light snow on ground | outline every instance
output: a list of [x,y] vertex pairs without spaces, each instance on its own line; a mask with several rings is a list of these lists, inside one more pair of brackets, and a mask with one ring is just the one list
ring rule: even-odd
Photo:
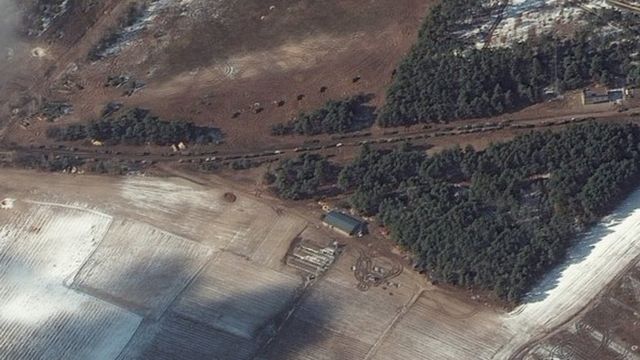
[[74,275],[108,230],[111,220],[108,216],[69,208],[34,204],[29,210],[15,216],[7,222],[0,222],[0,312],[0,356],[4,359],[107,359],[116,357],[140,323],[141,317],[108,303],[70,289],[64,285],[71,282]]
[[524,300],[524,304],[517,308],[505,318],[505,323],[515,334],[511,342],[506,345],[495,359],[510,353],[529,339],[561,324],[577,313],[599,294],[610,282],[640,255],[640,190],[637,190],[628,197],[613,213],[579,239],[569,251],[565,262],[549,272]]

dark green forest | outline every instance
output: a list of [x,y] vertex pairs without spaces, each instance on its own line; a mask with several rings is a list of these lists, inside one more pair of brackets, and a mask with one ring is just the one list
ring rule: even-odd
[[[350,196],[351,205],[365,215],[374,215],[388,228],[393,239],[414,253],[417,267],[427,271],[432,279],[460,286],[491,291],[507,301],[517,301],[546,270],[563,259],[571,240],[604,215],[635,185],[640,173],[640,127],[633,125],[587,123],[574,126],[560,132],[533,132],[510,141],[493,145],[483,151],[455,148],[430,156],[406,143],[392,150],[375,150],[365,145],[359,157],[341,169],[337,179],[339,189]],[[277,171],[276,189],[282,197],[298,199],[317,195],[322,183],[332,181],[325,175],[329,166],[326,160],[316,155],[304,155],[298,159],[284,161]]]
[[210,143],[221,138],[221,133],[217,128],[201,127],[189,122],[175,121],[164,121],[152,115],[147,109],[134,108],[121,113],[108,115],[97,120],[90,121],[87,125],[78,124],[65,127],[50,127],[47,132],[48,137],[61,141],[73,141],[85,139],[93,139],[105,142],[109,144],[117,144],[140,145],[148,143],[159,145],[168,145],[183,142]]
[[279,196],[288,199],[298,200],[308,198],[318,194],[322,186],[335,179],[335,168],[322,156],[315,154],[304,154],[294,159],[283,160],[273,174],[267,174],[269,182],[273,183]]
[[560,91],[576,89],[593,81],[611,85],[617,79],[629,77],[636,81],[640,76],[640,71],[634,66],[630,55],[639,50],[638,41],[614,41],[604,36],[597,36],[591,30],[577,33],[573,37],[560,39],[549,35],[537,37],[508,48],[491,48],[475,49],[471,43],[461,38],[460,34],[465,28],[465,20],[486,12],[479,0],[449,0],[434,7],[425,21],[416,44],[398,68],[394,82],[387,92],[387,99],[378,119],[381,126],[394,126],[492,116],[519,109],[544,100],[545,88],[558,84]]
[[638,178],[640,159],[640,130],[637,126],[590,123],[573,127],[560,133],[534,132],[506,143],[496,144],[481,152],[457,148],[429,157],[406,146],[390,151],[364,149],[358,159],[343,169],[339,177],[339,185],[343,190],[352,192],[352,205],[365,214],[377,215],[398,243],[412,250],[418,259],[418,266],[428,272],[432,278],[452,284],[494,291],[499,296],[510,301],[517,301],[541,274],[562,259],[571,240],[581,231],[605,214],[630,188]]
[[272,127],[272,135],[288,135],[295,134],[311,136],[322,134],[332,134],[337,133],[342,134],[350,132],[357,131],[370,126],[373,118],[372,109],[363,104],[368,100],[365,96],[361,95],[338,101],[332,100],[328,101],[324,106],[309,113],[302,112],[294,119],[286,123],[277,124]]

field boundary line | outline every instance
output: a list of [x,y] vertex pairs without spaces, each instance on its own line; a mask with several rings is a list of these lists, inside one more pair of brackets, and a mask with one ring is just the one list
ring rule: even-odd
[[76,283],[77,278],[79,274],[83,271],[100,247],[100,246],[108,235],[109,234],[114,222],[114,218],[112,216],[109,220],[109,223],[103,235],[100,240],[95,246],[91,252],[84,260],[75,273],[70,279],[71,281],[67,284],[62,283],[66,287],[79,293],[85,294],[93,297],[99,299],[101,299],[88,293],[82,290]]
[[[193,276],[187,281],[185,285],[167,305],[160,313],[155,316],[143,316],[140,323],[127,342],[127,344],[123,347],[115,358],[117,360],[123,359],[127,352],[130,352],[129,348],[133,341],[135,341],[139,332],[144,331],[149,329],[145,329],[145,325],[150,326],[159,324],[164,316],[171,312],[177,302],[191,285],[201,274],[207,266],[216,261],[222,252],[219,250],[213,250],[207,259]],[[135,349],[132,351],[140,351],[140,349]],[[143,333],[141,336],[149,335]]]
[[31,200],[22,200],[27,203],[45,206],[58,207],[88,212],[93,214],[109,218],[109,219],[113,220],[113,216],[110,215],[97,210],[75,205],[63,204],[62,203],[46,202]]
[[387,327],[383,331],[376,341],[369,350],[365,356],[363,360],[369,360],[373,358],[376,354],[378,350],[383,343],[388,337],[391,332],[399,321],[413,306],[426,290],[422,286],[412,297],[396,314]]

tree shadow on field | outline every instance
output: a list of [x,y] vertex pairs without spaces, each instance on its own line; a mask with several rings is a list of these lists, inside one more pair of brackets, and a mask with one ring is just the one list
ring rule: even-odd
[[[219,288],[212,292],[216,299],[198,294],[194,297],[184,296],[194,282],[188,282],[185,288],[160,315],[153,309],[141,310],[138,304],[110,297],[104,293],[86,293],[85,287],[59,283],[64,295],[48,298],[40,298],[30,311],[38,312],[52,306],[52,302],[67,302],[66,294],[82,297],[86,301],[43,316],[43,320],[34,323],[17,315],[11,319],[12,297],[21,299],[25,292],[18,289],[7,289],[0,297],[0,334],[11,333],[19,337],[3,337],[0,341],[1,359],[119,359],[179,359],[190,360],[213,359],[217,360],[282,359],[291,358],[285,354],[304,353],[324,340],[323,328],[332,315],[329,307],[316,298],[313,302],[313,320],[322,319],[300,329],[300,322],[296,317],[297,306],[308,298],[309,288],[302,287],[303,281],[300,277],[299,287],[262,283],[258,289],[240,293],[220,294],[227,286],[221,280],[215,283]],[[114,272],[111,279],[106,278],[103,284],[112,284],[123,276],[140,278],[139,287],[147,287],[143,267],[134,265],[124,271]],[[5,284],[10,268],[27,268],[34,263],[33,259],[14,256],[9,264],[0,261],[0,282]],[[24,276],[32,277],[46,276],[46,270],[27,271]],[[150,287],[166,296],[166,289],[153,283]],[[184,270],[171,266],[168,272],[177,273]],[[138,316],[142,317],[140,325],[136,327]],[[0,252],[0,260],[7,254]],[[154,266],[163,266],[164,260]],[[281,338],[281,332],[287,333]]]
[[355,121],[356,125],[352,131],[358,131],[370,128],[375,122],[376,116],[376,107],[370,104],[373,99],[375,98],[375,94],[371,93],[361,94],[354,96],[355,103],[354,108]]
[[[545,275],[541,281],[523,298],[522,303],[524,304],[541,302],[545,300],[549,295],[559,284],[565,272],[572,266],[581,263],[591,254],[597,243],[607,236],[624,230],[616,227],[633,214],[640,212],[640,189],[636,189],[618,206],[613,210],[611,214],[603,218],[586,232],[578,236],[578,237],[567,250],[564,260]],[[618,261],[617,257],[604,260],[612,262]],[[620,239],[619,241],[632,241],[630,240]]]
[[[304,353],[324,339],[321,331],[305,331],[296,334],[291,338],[287,329],[296,323],[295,316],[295,307],[304,295],[294,296],[285,306],[275,309],[268,318],[262,319],[256,308],[261,307],[261,303],[270,303],[283,301],[283,294],[291,290],[277,286],[251,292],[231,295],[225,300],[195,305],[199,310],[190,312],[194,309],[194,303],[180,309],[178,305],[168,309],[158,321],[145,320],[117,359],[121,360],[138,359],[150,360],[161,359],[173,359],[196,360],[205,359],[228,360],[247,360],[254,359],[265,360],[288,359],[282,356],[273,357],[271,354],[290,351]],[[319,315],[327,321],[329,314],[328,308],[322,307]],[[284,328],[288,341],[279,341]],[[324,324],[313,324],[320,327]]]

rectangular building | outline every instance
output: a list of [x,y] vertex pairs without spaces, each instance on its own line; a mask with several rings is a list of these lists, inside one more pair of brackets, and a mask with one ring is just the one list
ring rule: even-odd
[[583,105],[611,102],[616,103],[622,102],[625,98],[626,92],[624,88],[620,88],[616,89],[612,89],[605,91],[607,92],[598,93],[589,89],[584,89],[582,92],[582,101]]
[[347,214],[335,210],[329,212],[323,219],[324,224],[331,228],[348,236],[361,236],[365,233],[366,227],[366,223],[362,220],[356,218]]

